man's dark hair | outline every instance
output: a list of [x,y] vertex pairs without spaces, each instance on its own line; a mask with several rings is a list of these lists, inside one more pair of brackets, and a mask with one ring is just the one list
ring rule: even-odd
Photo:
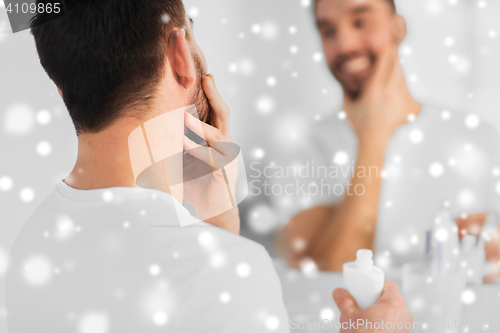
[[[48,75],[62,91],[64,102],[74,123],[77,134],[84,133],[96,133],[106,128],[123,115],[141,119],[152,105],[152,99],[165,72],[165,61],[168,37],[175,27],[185,27],[186,21],[184,5],[181,0],[62,0],[62,9],[60,14],[37,14],[31,21],[31,32],[34,37],[41,64]],[[64,8],[75,7],[66,12]]]
[[394,0],[386,0],[389,4],[393,10],[394,11],[396,11],[396,7],[395,2]]
[[[396,8],[395,1],[393,0],[384,0],[387,1],[393,10],[395,12],[396,12]],[[314,9],[316,6],[316,4],[321,0],[314,0],[314,5],[315,3]]]
[[395,2],[394,0],[385,0],[388,1],[391,6],[392,7],[394,11],[396,11],[396,7]]

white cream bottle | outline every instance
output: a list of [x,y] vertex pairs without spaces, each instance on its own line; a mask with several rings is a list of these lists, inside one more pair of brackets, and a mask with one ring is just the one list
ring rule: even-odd
[[352,262],[343,263],[343,280],[345,288],[354,298],[360,310],[366,309],[375,303],[380,296],[384,286],[385,278],[383,271],[378,267],[374,266],[373,257],[373,251],[366,249],[359,249],[356,254],[356,261]]

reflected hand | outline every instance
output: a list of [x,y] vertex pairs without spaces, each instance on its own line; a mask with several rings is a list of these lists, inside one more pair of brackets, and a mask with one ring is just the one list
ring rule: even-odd
[[404,76],[402,70],[398,65],[398,57],[397,48],[389,44],[381,53],[374,67],[373,72],[365,83],[360,97],[353,101],[346,93],[344,100],[344,105],[347,112],[347,117],[358,137],[360,141],[376,139],[380,137],[387,142],[398,127],[407,121],[407,113],[405,97],[398,94],[401,90],[399,86],[404,82]]

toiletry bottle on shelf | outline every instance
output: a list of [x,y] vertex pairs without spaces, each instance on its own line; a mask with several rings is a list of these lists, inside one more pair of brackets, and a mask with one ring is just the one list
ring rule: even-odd
[[478,241],[476,236],[472,235],[465,235],[461,242],[461,260],[460,264],[462,269],[466,270],[467,281],[469,284],[476,285],[481,285],[483,282],[483,278],[491,273],[491,264],[486,260],[485,245],[485,238],[481,235]]
[[458,270],[460,255],[460,249],[457,223],[451,218],[449,211],[443,210],[435,217],[432,234],[434,246],[438,246],[439,250],[434,254],[440,256],[433,259],[439,263],[436,273],[435,261],[431,266],[432,272],[442,275],[454,274]]
[[384,286],[385,277],[383,271],[374,265],[373,258],[373,251],[365,249],[359,249],[356,254],[356,261],[344,263],[343,268],[343,277],[344,285],[347,290],[354,298],[358,306],[358,308],[362,310],[374,304],[380,296]]
[[473,235],[465,235],[461,242],[461,260],[460,264],[462,269],[466,270],[467,282],[474,285],[481,285],[483,278],[483,265],[485,257],[485,252],[483,247],[482,252],[480,247],[476,246],[477,241],[477,237]]

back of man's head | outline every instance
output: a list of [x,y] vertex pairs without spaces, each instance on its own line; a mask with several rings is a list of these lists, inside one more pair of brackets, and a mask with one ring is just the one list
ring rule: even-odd
[[[49,76],[62,91],[64,101],[75,126],[77,134],[100,132],[126,113],[130,116],[140,120],[151,106],[157,87],[164,74],[166,52],[169,35],[175,27],[184,27],[186,23],[185,9],[181,0],[63,0],[61,14],[36,14],[31,23],[31,31],[34,37],[41,64]],[[66,13],[64,8],[75,6]]]

